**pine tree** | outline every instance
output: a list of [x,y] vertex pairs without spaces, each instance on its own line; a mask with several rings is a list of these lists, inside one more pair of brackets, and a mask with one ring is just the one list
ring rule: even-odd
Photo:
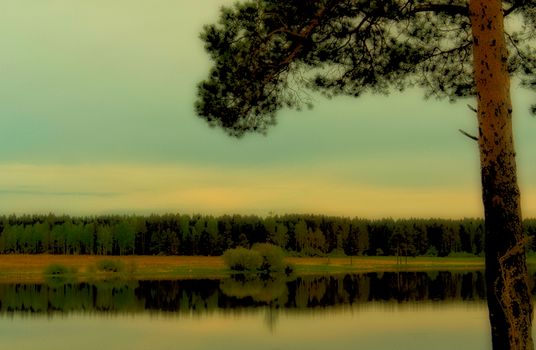
[[[469,136],[479,142],[483,202],[485,215],[486,272],[493,345],[495,349],[532,349],[531,321],[532,304],[527,283],[527,273],[512,129],[512,106],[510,100],[510,77],[515,75],[525,87],[536,89],[536,0],[388,0],[384,1],[340,0],[258,0],[240,3],[222,10],[219,22],[205,27],[201,36],[214,65],[207,79],[200,84],[196,111],[212,126],[220,126],[233,136],[240,136],[249,131],[266,132],[267,128],[275,123],[277,111],[284,107],[300,107],[310,102],[300,92],[302,88],[312,88],[328,96],[343,95],[359,96],[364,92],[388,92],[417,86],[424,89],[428,96],[446,97],[452,100],[462,97],[475,96],[477,101],[478,136]],[[503,27],[504,17],[510,17],[518,24],[508,31]]]

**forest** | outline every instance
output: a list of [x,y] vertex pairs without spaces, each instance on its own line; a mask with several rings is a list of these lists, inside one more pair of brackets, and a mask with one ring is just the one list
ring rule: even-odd
[[[254,244],[267,242],[281,247],[293,256],[360,255],[382,256],[386,255],[425,256],[482,255],[484,244],[484,224],[482,219],[379,219],[375,220],[332,216],[291,214],[278,216],[228,215],[219,216],[171,214],[143,216],[131,215],[115,215],[78,217],[49,215],[0,216],[0,254],[37,254],[148,255],[193,255],[218,256],[228,249],[240,246],[249,247]],[[525,234],[530,238],[536,237],[536,219],[525,219],[524,224]],[[536,249],[534,244],[529,243],[529,251]]]

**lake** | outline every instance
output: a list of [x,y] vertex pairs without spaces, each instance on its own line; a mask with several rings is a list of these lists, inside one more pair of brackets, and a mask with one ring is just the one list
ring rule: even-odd
[[79,283],[74,281],[52,280],[42,284],[0,284],[0,344],[6,349],[257,349],[488,349],[491,345],[485,300],[484,276],[480,271],[423,273],[419,272],[394,272],[321,276],[247,278],[239,277],[220,280],[135,281],[110,280]]

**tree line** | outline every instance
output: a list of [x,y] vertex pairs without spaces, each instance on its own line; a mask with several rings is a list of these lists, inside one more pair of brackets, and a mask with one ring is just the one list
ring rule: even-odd
[[[332,254],[383,256],[387,255],[416,256],[482,255],[484,248],[484,223],[482,219],[467,218],[455,220],[451,219],[370,219],[315,215],[290,214],[278,216],[261,217],[252,215],[226,215],[220,216],[173,214],[143,216],[129,215],[116,215],[81,217],[49,215],[0,216],[0,253],[50,254],[137,255],[221,255],[227,249],[239,247],[249,248],[256,243],[269,243],[279,246],[292,255],[321,256]],[[536,234],[536,219],[526,219],[524,223],[525,234],[532,239]],[[529,249],[534,250],[536,246],[529,242]]]

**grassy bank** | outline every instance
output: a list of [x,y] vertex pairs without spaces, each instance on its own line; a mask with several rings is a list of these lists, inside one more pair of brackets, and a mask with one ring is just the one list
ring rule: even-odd
[[288,258],[288,261],[295,266],[296,273],[300,274],[329,273],[366,272],[399,271],[424,271],[447,270],[479,270],[484,268],[484,259],[478,257],[456,258],[419,257],[404,259],[398,263],[396,257],[389,257],[353,257],[351,260],[349,257],[331,258]]
[[[90,256],[44,255],[1,255],[0,260],[0,282],[27,281],[42,282],[45,277],[43,273],[50,265],[59,265],[68,268],[79,280],[83,280],[108,276],[109,274],[101,272],[97,269],[98,263],[106,260],[117,262],[123,266],[119,276],[131,279],[172,279],[195,278],[215,278],[228,276],[231,272],[224,264],[220,257],[164,256]],[[397,264],[395,257],[352,257],[312,258],[290,257],[286,260],[293,266],[296,274],[333,274],[355,272],[393,271],[474,270],[484,269],[484,262],[482,258],[475,257],[453,258],[420,257],[414,258],[408,258],[407,263]],[[536,257],[529,257],[529,265],[536,267]]]
[[98,271],[99,262],[110,261],[118,263],[124,267],[117,275],[122,278],[137,279],[166,279],[208,277],[221,277],[227,275],[227,269],[220,257],[145,256],[99,256],[81,255],[77,256],[69,255],[21,255],[0,255],[0,282],[15,281],[33,281],[38,282],[43,281],[45,277],[43,273],[50,265],[59,265],[71,270],[79,280],[104,277],[110,277],[110,273]]

